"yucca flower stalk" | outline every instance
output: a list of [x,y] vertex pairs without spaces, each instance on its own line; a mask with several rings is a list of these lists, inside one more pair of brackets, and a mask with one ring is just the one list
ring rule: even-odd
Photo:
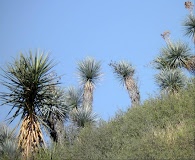
[[114,73],[119,80],[125,85],[127,90],[128,90],[129,96],[131,100],[131,106],[134,107],[139,105],[140,103],[140,95],[137,84],[135,81],[134,76],[135,70],[132,65],[132,64],[126,61],[121,61],[119,62],[112,62],[109,64],[113,69]]
[[49,56],[37,50],[34,56],[31,51],[25,55],[21,53],[19,59],[15,59],[13,63],[8,64],[6,68],[1,70],[3,71],[1,84],[7,88],[7,92],[0,92],[0,98],[3,102],[2,105],[11,105],[12,107],[8,115],[13,111],[16,111],[10,119],[10,123],[17,117],[21,114],[21,120],[22,122],[18,138],[18,148],[22,151],[24,159],[27,159],[32,156],[35,151],[40,147],[44,147],[45,145],[40,125],[43,124],[43,110],[50,110],[50,106],[56,105],[56,102],[53,102],[53,96],[51,93],[51,86],[55,86],[59,83],[53,81],[55,80],[49,76],[52,73],[51,70],[55,65],[52,60],[49,60]]
[[101,70],[101,63],[92,58],[87,57],[87,58],[83,60],[78,62],[78,74],[80,82],[80,83],[83,87],[83,107],[90,107],[92,110],[93,102],[93,96],[94,88],[99,80],[100,80],[102,75]]

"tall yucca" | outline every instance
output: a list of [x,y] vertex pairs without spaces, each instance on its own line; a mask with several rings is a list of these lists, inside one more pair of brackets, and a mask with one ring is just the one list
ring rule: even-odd
[[[187,8],[190,12],[190,16],[189,14],[183,23],[184,29],[184,31],[185,35],[193,39],[193,41],[195,46],[195,17],[193,13],[194,9],[194,6],[192,2],[191,1],[187,1],[186,3],[185,1],[185,8]],[[192,56],[188,61],[186,67],[191,73],[195,75],[195,56]]]
[[13,106],[8,114],[12,111],[15,111],[14,115],[9,119],[12,121],[21,114],[21,120],[22,122],[18,138],[18,147],[22,152],[25,158],[30,157],[39,147],[43,147],[44,143],[43,136],[41,130],[40,125],[43,121],[42,120],[43,111],[42,108],[50,110],[49,106],[53,105],[52,99],[53,99],[51,92],[51,86],[57,85],[50,76],[51,70],[54,66],[53,61],[49,60],[49,56],[47,55],[45,56],[43,52],[36,51],[34,56],[31,51],[27,55],[21,54],[19,59],[15,59],[13,63],[7,65],[7,68],[3,69],[3,76],[2,74],[3,80],[0,82],[7,88],[7,92],[0,92],[0,97],[3,103],[2,106],[7,104]]
[[195,45],[195,23],[194,8],[194,4],[190,1],[186,1],[184,4],[186,9],[188,9],[190,13],[185,20],[183,24],[183,25],[185,28],[185,35],[186,35],[190,37],[192,37],[192,38],[194,42]]
[[87,58],[79,62],[78,63],[78,74],[80,81],[84,88],[83,99],[83,107],[87,107],[88,106],[92,109],[93,98],[93,94],[94,88],[96,84],[100,79],[102,74],[101,71],[101,63],[92,58],[87,57]]
[[126,88],[128,91],[131,101],[131,106],[134,107],[140,104],[140,95],[137,84],[135,81],[133,75],[134,77],[135,70],[131,64],[132,63],[130,63],[126,61],[121,61],[117,63],[115,62],[111,62],[109,65],[113,68],[114,72],[119,80],[126,86]]
[[184,31],[186,36],[188,36],[192,38],[194,43],[195,43],[195,16],[193,15],[189,15],[183,23],[183,25],[185,28],[184,27],[185,30]]
[[186,84],[187,80],[183,73],[179,69],[175,69],[165,68],[166,69],[162,69],[160,73],[155,76],[156,82],[159,86],[162,92],[166,93],[170,93],[173,94],[178,93],[179,90],[183,88]]

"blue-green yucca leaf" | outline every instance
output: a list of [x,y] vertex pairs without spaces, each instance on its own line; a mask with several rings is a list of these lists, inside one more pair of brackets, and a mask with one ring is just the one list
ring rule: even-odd
[[118,79],[123,83],[124,83],[125,79],[128,77],[132,77],[134,74],[135,70],[130,62],[123,60],[117,63],[118,62],[111,62],[109,65],[112,67],[115,74]]
[[7,88],[7,92],[1,92],[0,97],[2,101],[2,104],[7,104],[12,106],[12,109],[16,108],[16,113],[11,117],[13,118],[17,117],[20,112],[23,116],[31,114],[38,115],[37,111],[42,111],[39,109],[48,105],[48,101],[52,106],[53,100],[53,95],[51,95],[51,86],[55,86],[59,83],[54,81],[55,77],[49,77],[48,75],[52,72],[51,70],[55,65],[52,60],[49,60],[49,56],[47,54],[45,55],[42,51],[41,53],[37,51],[34,55],[30,51],[28,55],[21,54],[19,59],[15,59],[14,62],[7,65],[7,68],[4,68],[3,71],[1,83],[3,85]]
[[91,109],[91,107],[84,106],[86,107],[81,107],[77,109],[72,110],[71,115],[71,120],[79,127],[84,127],[86,123],[87,124],[94,124],[97,120],[97,114],[93,113]]
[[185,35],[191,37],[193,40],[195,44],[195,16],[193,15],[189,15],[183,23],[184,28],[185,30],[184,31]]
[[51,98],[46,101],[48,102],[45,102],[45,106],[39,109],[40,116],[45,118],[47,120],[52,113],[55,118],[63,121],[66,117],[67,117],[70,110],[70,108],[66,103],[66,98],[64,89],[62,89],[59,87],[53,87],[52,91],[50,88],[50,96]]
[[191,55],[191,51],[188,45],[182,42],[175,42],[177,43],[172,43],[161,49],[161,54],[160,57],[159,55],[160,63],[162,62],[166,68],[170,68],[174,69],[180,67],[178,68],[182,68],[182,67],[186,68],[187,61],[191,58],[192,54]]
[[83,93],[83,90],[81,89],[75,89],[77,88],[70,86],[72,87],[68,87],[66,91],[65,96],[66,105],[70,107],[72,109],[76,108],[76,109],[80,107],[82,104],[83,95],[82,97]]
[[17,140],[15,132],[15,130],[13,130],[9,129],[6,125],[2,124],[0,124],[0,157],[5,157],[9,159],[15,159],[19,157],[19,153],[17,149]]
[[160,73],[155,76],[156,83],[157,83],[162,91],[168,93],[176,93],[180,90],[185,87],[187,82],[187,78],[185,76],[182,72],[182,71],[178,69],[174,69],[167,68],[163,69]]
[[96,84],[101,78],[102,77],[101,68],[101,62],[89,57],[87,57],[87,58],[83,60],[78,62],[78,76],[81,84],[83,85],[88,81],[92,83],[92,84]]
[[153,65],[155,69],[161,70],[165,68],[168,68],[169,66],[167,61],[165,57],[166,56],[163,56],[162,54],[160,55],[154,59],[153,63],[152,61],[152,65]]

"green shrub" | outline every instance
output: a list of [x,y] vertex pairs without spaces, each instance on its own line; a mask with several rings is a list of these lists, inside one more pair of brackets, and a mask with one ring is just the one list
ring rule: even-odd
[[82,128],[79,133],[77,138],[73,142],[72,144],[66,143],[61,146],[53,146],[53,149],[49,149],[37,159],[50,159],[52,154],[52,159],[71,159],[75,160],[80,159],[92,160],[97,159],[160,159],[195,159],[195,154],[194,150],[195,146],[194,136],[195,130],[195,111],[194,113],[195,105],[195,85],[190,85],[187,89],[182,91],[178,95],[164,96],[160,96],[156,98],[151,98],[145,102],[141,107],[133,108],[126,112],[120,112],[116,114],[116,116],[107,122],[102,121],[97,127],[91,126]]

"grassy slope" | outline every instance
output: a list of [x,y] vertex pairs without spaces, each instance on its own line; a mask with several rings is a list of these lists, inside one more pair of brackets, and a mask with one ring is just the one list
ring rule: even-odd
[[[90,127],[82,129],[78,138],[71,147],[65,146],[57,148],[53,152],[53,159],[125,159],[195,159],[195,108],[195,86],[193,85],[179,95],[175,96],[157,98],[148,100],[140,107],[131,109],[126,113],[118,113],[113,119],[108,122],[102,122],[98,128]],[[47,159],[51,154],[42,156]]]

